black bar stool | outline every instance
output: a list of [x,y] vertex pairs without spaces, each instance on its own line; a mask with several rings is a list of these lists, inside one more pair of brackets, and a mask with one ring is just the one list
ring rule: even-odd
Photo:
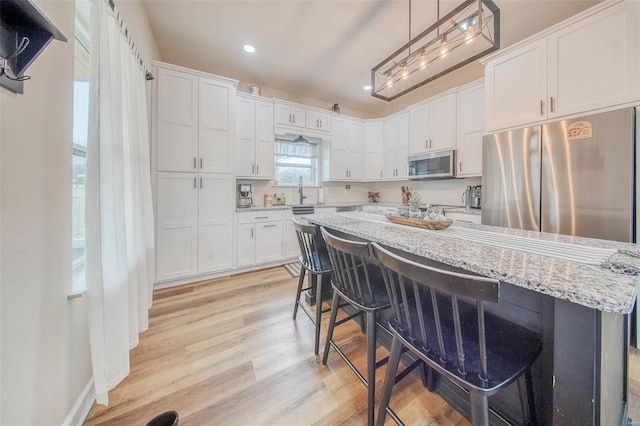
[[[334,349],[363,383],[367,388],[368,425],[373,425],[375,416],[375,370],[388,362],[388,356],[376,363],[376,342],[377,316],[378,312],[389,308],[390,304],[383,281],[380,269],[372,255],[370,244],[342,239],[331,234],[325,228],[321,228],[322,234],[325,241],[334,272],[331,282],[333,290],[333,295],[329,322],[322,363],[326,365],[330,346]],[[366,326],[367,350],[367,369],[366,378],[362,375],[339,347],[332,339],[334,327],[350,320],[358,316],[364,316],[363,321]],[[342,300],[357,309],[356,313],[336,322],[337,312]],[[404,370],[398,380],[408,374],[416,366],[424,364],[420,361],[416,361],[408,368]]]
[[[377,425],[383,425],[389,408],[389,402],[402,350],[405,347],[435,370],[469,392],[472,425],[489,425],[488,397],[498,392],[514,381],[524,377],[524,390],[519,381],[523,416],[528,424],[537,424],[533,393],[531,367],[541,352],[542,345],[538,335],[506,320],[484,312],[484,302],[499,302],[499,280],[440,269],[413,262],[372,243],[373,255],[379,260],[394,316],[389,322],[393,335],[390,357],[381,398]],[[472,300],[473,304],[463,302],[458,299]]]
[[[299,278],[293,316],[294,321],[296,318],[299,306],[315,325],[315,354],[319,355],[319,346],[321,322],[321,314],[329,311],[329,308],[322,310],[322,294],[324,277],[330,277],[332,270],[324,242],[316,225],[309,224],[300,222],[293,217],[293,222],[301,252],[299,259],[301,270]],[[309,311],[305,304],[300,302],[301,293],[316,286],[316,309],[315,316]],[[310,284],[307,288],[303,288],[304,279],[307,271],[309,271]]]

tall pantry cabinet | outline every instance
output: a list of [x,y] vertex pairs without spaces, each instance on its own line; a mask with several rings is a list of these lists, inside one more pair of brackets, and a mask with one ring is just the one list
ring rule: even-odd
[[235,96],[238,81],[206,74],[155,61],[153,124],[155,186],[156,228],[156,282],[176,280],[197,275],[229,270],[233,267],[232,249],[233,242],[234,184],[233,168],[235,132]]

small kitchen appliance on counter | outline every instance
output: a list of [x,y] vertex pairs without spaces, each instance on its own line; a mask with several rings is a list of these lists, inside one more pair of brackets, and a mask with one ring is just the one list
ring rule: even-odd
[[238,199],[237,204],[238,208],[248,208],[254,206],[252,195],[252,188],[251,184],[238,184]]
[[474,186],[468,186],[463,193],[462,200],[466,208],[481,209],[481,185],[476,185]]

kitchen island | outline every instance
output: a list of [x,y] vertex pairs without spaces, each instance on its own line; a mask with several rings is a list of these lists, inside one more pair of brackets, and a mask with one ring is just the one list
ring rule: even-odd
[[[309,221],[350,237],[375,242],[400,252],[413,260],[428,264],[434,262],[500,280],[501,301],[490,309],[497,314],[541,334],[544,351],[534,367],[534,384],[539,416],[543,424],[587,424],[606,425],[621,424],[626,417],[627,385],[627,363],[629,343],[629,317],[634,305],[639,277],[613,272],[621,264],[640,269],[640,259],[620,252],[625,250],[638,253],[638,246],[633,244],[462,223],[441,231],[426,230],[389,223],[384,216],[361,213],[305,216]],[[520,422],[519,402],[515,388],[490,398],[490,406],[497,412],[492,414],[491,423]],[[460,412],[468,413],[468,399],[462,390],[446,380],[437,378],[435,390]]]

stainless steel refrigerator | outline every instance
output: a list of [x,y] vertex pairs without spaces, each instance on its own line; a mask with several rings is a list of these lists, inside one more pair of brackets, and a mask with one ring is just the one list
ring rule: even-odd
[[482,224],[630,242],[634,242],[634,183],[635,129],[636,113],[632,107],[620,110],[483,136]]

